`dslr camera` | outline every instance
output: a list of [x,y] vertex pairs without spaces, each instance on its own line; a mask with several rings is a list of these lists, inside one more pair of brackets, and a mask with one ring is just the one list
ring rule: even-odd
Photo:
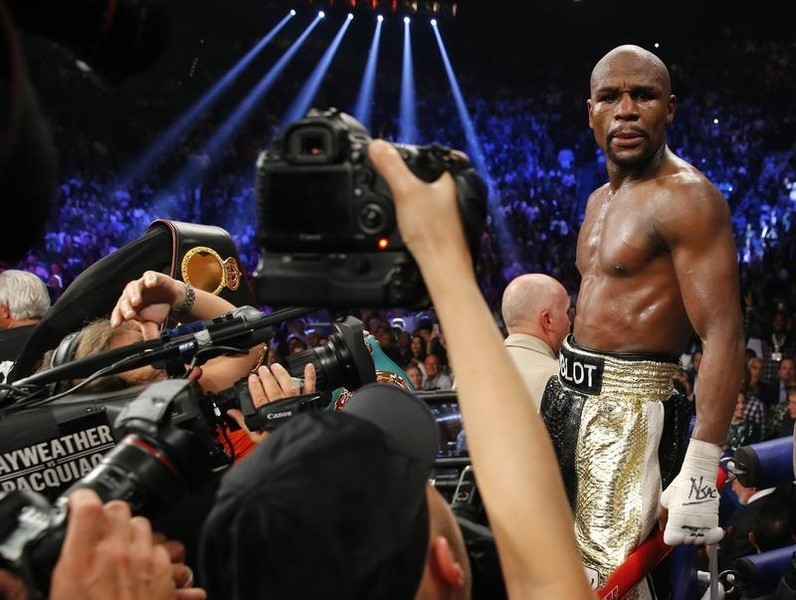
[[[230,461],[214,434],[212,424],[215,419],[208,411],[205,403],[199,402],[194,385],[186,379],[168,379],[149,386],[134,400],[124,407],[116,420],[115,430],[124,437],[101,460],[91,472],[76,482],[50,506],[45,487],[40,494],[30,485],[19,485],[14,489],[0,492],[0,567],[14,571],[22,577],[33,597],[47,597],[49,590],[50,578],[64,539],[67,519],[66,498],[76,488],[92,488],[103,501],[118,499],[129,503],[134,513],[152,516],[173,506],[187,494],[201,489],[213,473],[227,467]],[[39,443],[54,450],[56,442],[61,447],[65,439]],[[21,483],[26,474],[20,473],[17,481]]]
[[[371,138],[365,127],[349,115],[334,109],[323,111],[312,109],[305,118],[289,125],[270,150],[262,151],[258,157],[256,182],[260,241],[264,252],[255,277],[259,301],[272,305],[317,305],[320,299],[326,307],[359,306],[421,308],[428,306],[430,301],[418,268],[402,240],[396,225],[395,208],[387,184],[378,174],[368,156],[368,148]],[[464,230],[473,259],[478,256],[480,240],[486,221],[487,188],[463,153],[440,145],[423,146],[395,145],[409,168],[420,179],[432,183],[447,171],[453,176]]]

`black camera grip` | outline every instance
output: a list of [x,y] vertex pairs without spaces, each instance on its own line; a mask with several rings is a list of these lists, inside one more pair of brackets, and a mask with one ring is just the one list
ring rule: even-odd
[[251,431],[272,431],[292,417],[304,411],[321,409],[328,401],[328,395],[323,392],[318,392],[291,397],[273,401],[259,408],[254,406],[250,393],[246,390],[240,393],[239,398],[241,410],[243,413],[246,425]]

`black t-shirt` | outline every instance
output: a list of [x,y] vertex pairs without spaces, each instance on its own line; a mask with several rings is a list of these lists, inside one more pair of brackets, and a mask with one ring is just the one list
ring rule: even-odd
[[15,361],[21,352],[36,325],[25,326],[6,329],[0,329],[0,383],[4,383],[7,375]]

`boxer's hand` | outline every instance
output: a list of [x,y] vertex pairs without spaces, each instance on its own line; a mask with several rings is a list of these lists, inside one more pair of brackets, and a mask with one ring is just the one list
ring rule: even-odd
[[721,449],[718,445],[691,439],[680,473],[663,493],[661,497],[661,504],[668,509],[668,519],[664,533],[664,542],[671,546],[683,544],[711,544],[719,542],[723,536],[723,531],[718,525],[719,495],[716,482]]

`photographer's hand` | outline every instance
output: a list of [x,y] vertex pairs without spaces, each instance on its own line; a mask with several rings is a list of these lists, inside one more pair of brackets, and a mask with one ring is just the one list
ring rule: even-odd
[[173,306],[185,301],[185,285],[164,274],[152,271],[146,271],[141,278],[130,282],[126,285],[111,314],[111,326],[116,327],[126,320],[134,320],[139,322],[145,339],[156,339],[159,335],[161,324],[168,318]]
[[[304,373],[304,387],[300,389],[286,369],[278,363],[274,363],[270,368],[264,365],[259,367],[256,375],[252,373],[248,379],[248,386],[255,408],[261,407],[275,400],[297,396],[303,393],[307,394],[315,392],[316,375],[314,365],[310,363],[305,366]],[[259,443],[269,436],[267,432],[250,431],[245,424],[243,413],[237,409],[230,409],[226,413],[235,420],[241,428],[246,431],[254,443]]]
[[[186,305],[187,288],[184,283],[169,276],[155,271],[146,271],[139,279],[129,282],[124,289],[111,314],[111,325],[116,327],[126,320],[134,320],[139,322],[145,339],[156,339],[159,335],[161,325],[173,311]],[[178,316],[183,321],[208,320],[233,310],[235,306],[223,298],[200,289],[192,289],[196,295],[187,312]]]
[[435,182],[427,183],[415,177],[393,147],[384,141],[374,139],[369,148],[369,155],[377,169],[388,183],[395,201],[396,216],[402,238],[417,262],[425,279],[426,271],[439,266],[440,271],[453,268],[455,272],[473,273],[469,249],[464,236],[461,217],[457,205],[455,184],[451,175],[446,172]]
[[69,515],[66,535],[59,559],[53,572],[49,600],[105,600],[109,598],[116,600],[142,600],[178,598],[173,580],[168,553],[163,547],[154,544],[149,521],[141,517],[132,518],[129,506],[117,500],[104,505],[93,490],[79,489],[69,497]]
[[168,554],[171,565],[173,581],[177,587],[177,596],[178,600],[205,600],[207,596],[205,589],[194,587],[195,580],[193,571],[189,566],[185,564],[185,548],[183,544],[176,540],[167,539],[163,534],[157,532],[153,534],[153,541],[164,548]]

